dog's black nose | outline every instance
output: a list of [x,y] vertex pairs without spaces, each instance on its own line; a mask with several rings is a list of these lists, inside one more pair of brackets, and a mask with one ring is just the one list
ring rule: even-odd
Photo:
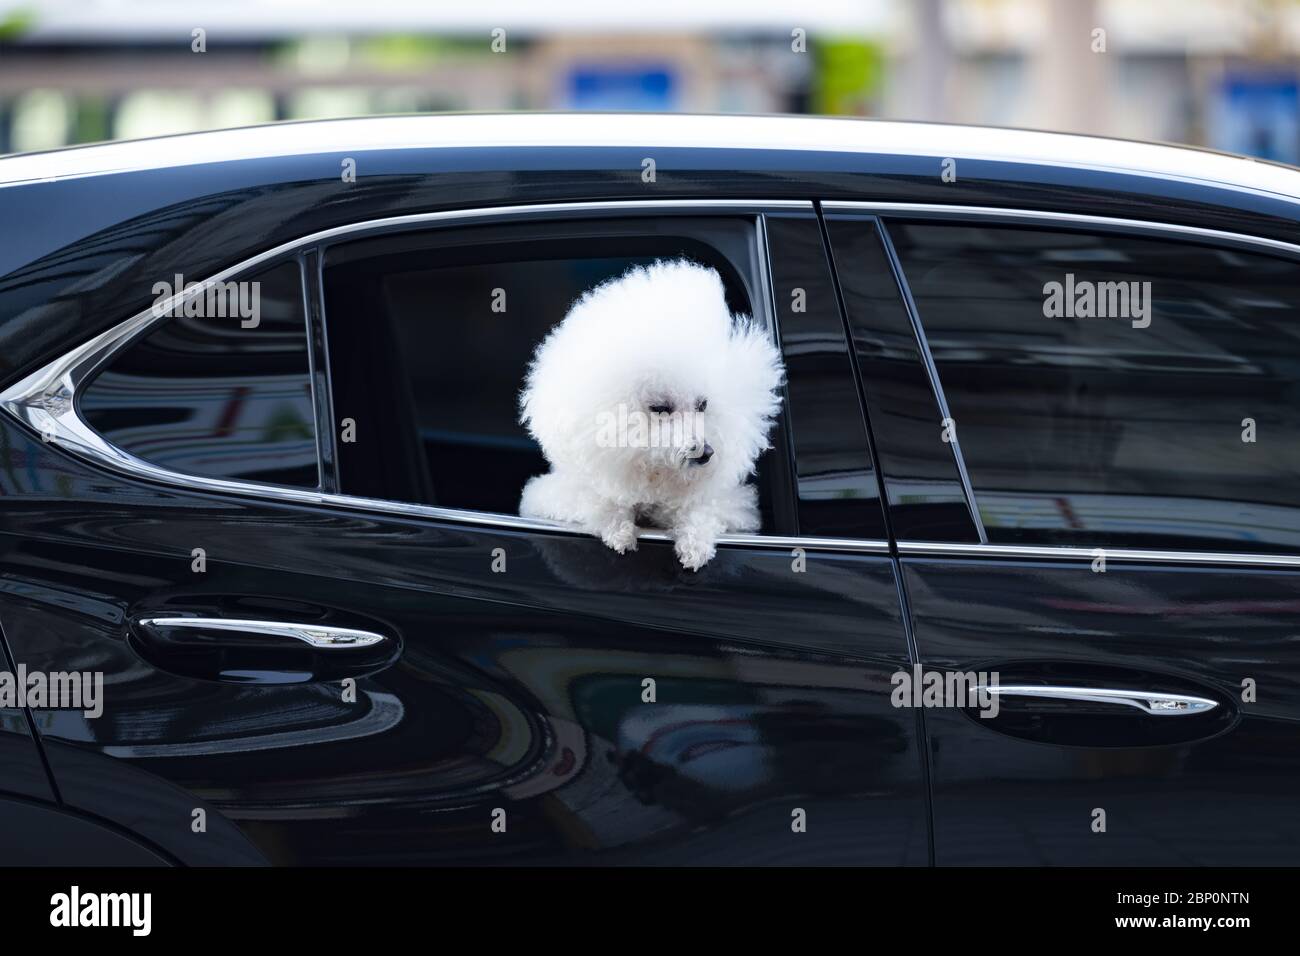
[[699,455],[693,461],[699,465],[704,465],[710,460],[714,453],[714,449],[707,443],[705,443]]

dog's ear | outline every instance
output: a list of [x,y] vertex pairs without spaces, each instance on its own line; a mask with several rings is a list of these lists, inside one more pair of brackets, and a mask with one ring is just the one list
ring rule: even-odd
[[524,386],[519,395],[520,422],[540,445],[548,460],[552,460],[554,447],[563,434],[566,410],[559,394],[554,386],[555,376],[546,374],[545,353],[543,348],[539,348],[528,370]]
[[782,357],[767,331],[748,317],[743,316],[736,319],[731,332],[729,373],[737,382],[738,390],[753,401],[754,413],[770,420],[777,414],[780,403],[780,388],[786,379]]
[[740,480],[752,473],[758,456],[770,443],[770,433],[781,404],[781,388],[785,375],[782,359],[767,330],[745,317],[739,317],[734,322],[727,344],[726,369],[719,402],[710,401],[710,412],[716,410],[715,421],[722,431],[717,436],[726,448],[725,461],[718,464],[729,472],[728,479]]
[[579,377],[575,377],[565,365],[566,355],[564,348],[557,347],[558,340],[553,333],[539,347],[530,366],[519,398],[520,422],[541,447],[544,456],[552,465],[585,457],[595,440],[595,432],[598,422],[593,416],[589,397],[584,392],[584,381]]

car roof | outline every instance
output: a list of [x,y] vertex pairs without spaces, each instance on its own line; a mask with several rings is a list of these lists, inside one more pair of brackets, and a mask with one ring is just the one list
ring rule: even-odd
[[1300,202],[1300,168],[1196,148],[1030,130],[824,117],[627,113],[522,113],[498,114],[433,114],[281,123],[93,145],[0,158],[0,186],[215,162],[375,150],[460,148],[609,147],[775,150],[918,156],[1043,165],[1150,176],[1271,194]]

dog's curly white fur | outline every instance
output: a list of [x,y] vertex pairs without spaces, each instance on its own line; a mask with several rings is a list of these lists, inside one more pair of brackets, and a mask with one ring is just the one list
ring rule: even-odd
[[759,530],[756,489],[746,482],[768,441],[784,373],[779,353],[766,333],[747,316],[731,315],[717,271],[681,259],[633,269],[584,293],[536,350],[521,396],[521,420],[540,445],[552,470],[527,482],[520,505],[521,515],[575,523],[619,553],[636,549],[638,518],[668,530],[681,565],[696,571],[714,557],[719,534]]

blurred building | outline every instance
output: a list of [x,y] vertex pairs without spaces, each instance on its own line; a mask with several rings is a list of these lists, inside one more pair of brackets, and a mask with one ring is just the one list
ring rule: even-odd
[[330,3],[325,0],[228,0],[217,4],[175,0],[0,0],[0,152],[288,119],[434,110],[632,109],[707,112],[820,112],[1033,127],[1205,144],[1300,163],[1300,0],[660,0],[648,5],[593,4],[588,0],[488,0],[466,5],[414,0]]

